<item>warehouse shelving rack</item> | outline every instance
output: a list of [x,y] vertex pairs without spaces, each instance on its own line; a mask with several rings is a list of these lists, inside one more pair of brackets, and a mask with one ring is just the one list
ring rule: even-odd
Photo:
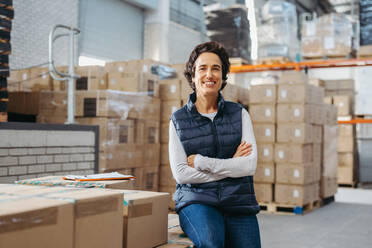
[[[346,59],[335,59],[312,61],[290,62],[274,64],[241,65],[235,66],[230,66],[230,72],[233,73],[260,72],[269,71],[298,70],[296,71],[312,69],[327,68],[347,67],[366,66],[372,66],[372,57],[370,58]],[[337,121],[341,124],[347,124],[368,123],[372,123],[372,119],[354,118],[356,119]]]

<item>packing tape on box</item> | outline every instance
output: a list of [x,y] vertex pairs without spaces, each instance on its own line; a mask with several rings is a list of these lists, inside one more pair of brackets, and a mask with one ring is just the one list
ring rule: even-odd
[[131,202],[133,201],[129,201],[129,206],[128,206],[124,215],[129,217],[130,218],[142,217],[143,216],[152,215],[152,211],[153,205],[152,203],[143,203],[145,204],[132,205]]
[[75,211],[76,218],[80,218],[88,216],[101,214],[116,211],[118,210],[118,206],[119,202],[117,197],[106,197],[103,199],[94,199],[90,201],[86,202],[87,201],[81,202],[77,202],[76,206]]

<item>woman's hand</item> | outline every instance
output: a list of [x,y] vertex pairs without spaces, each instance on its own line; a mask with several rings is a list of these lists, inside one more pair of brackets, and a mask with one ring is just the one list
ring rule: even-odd
[[233,158],[237,157],[241,157],[248,156],[251,154],[252,150],[252,145],[248,143],[247,143],[244,141],[242,141],[240,145],[238,147],[233,157]]
[[193,168],[194,168],[194,164],[195,156],[197,155],[194,154],[189,156],[188,155],[187,161],[188,165]]

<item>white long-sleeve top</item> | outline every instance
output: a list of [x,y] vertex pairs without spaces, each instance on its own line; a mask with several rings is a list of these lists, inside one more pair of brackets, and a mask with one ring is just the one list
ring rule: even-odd
[[[252,125],[250,117],[248,113],[245,109],[242,109],[242,141],[252,144],[252,153],[248,156],[225,159],[211,158],[197,154],[194,161],[194,169],[187,164],[187,155],[178,136],[174,125],[172,121],[170,121],[169,130],[169,157],[172,174],[178,184],[193,184],[210,182],[220,180],[229,177],[233,178],[254,175],[257,165],[257,148]],[[200,114],[209,118],[213,121],[213,120],[217,113],[217,112],[209,114]]]

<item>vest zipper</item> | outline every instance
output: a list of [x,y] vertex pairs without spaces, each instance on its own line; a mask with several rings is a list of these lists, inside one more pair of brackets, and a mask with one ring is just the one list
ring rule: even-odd
[[210,121],[212,122],[212,128],[214,135],[214,141],[215,145],[216,155],[218,158],[219,150],[219,143],[216,127],[214,121]]

